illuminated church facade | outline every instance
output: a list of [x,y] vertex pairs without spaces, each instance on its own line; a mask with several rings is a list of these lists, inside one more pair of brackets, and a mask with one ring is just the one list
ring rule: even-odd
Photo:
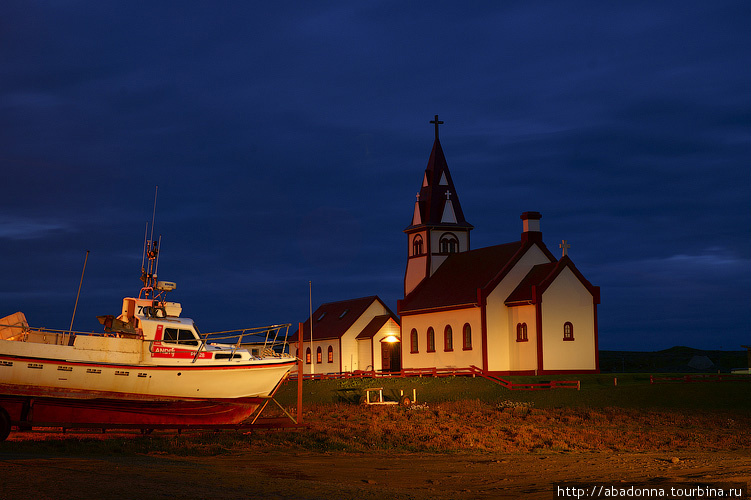
[[518,241],[472,250],[469,235],[473,227],[465,218],[438,136],[439,119],[435,116],[436,136],[409,225],[404,231],[407,237],[407,263],[404,278],[404,298],[397,303],[401,326],[402,368],[463,368],[474,366],[495,374],[516,374],[520,375],[599,372],[597,307],[600,301],[600,290],[585,278],[566,253],[566,243],[562,243],[563,255],[557,259],[548,249],[542,239],[540,212],[521,213],[521,237]]

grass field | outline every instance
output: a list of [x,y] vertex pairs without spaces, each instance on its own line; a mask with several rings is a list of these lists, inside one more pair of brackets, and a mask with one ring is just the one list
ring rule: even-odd
[[[650,374],[623,374],[569,375],[538,377],[505,377],[516,382],[532,382],[555,379],[564,380],[580,380],[582,390],[562,389],[531,391],[511,391],[480,377],[453,377],[437,378],[427,377],[329,380],[304,382],[303,403],[339,403],[354,402],[368,387],[384,387],[384,394],[395,398],[400,389],[410,395],[415,388],[418,402],[437,403],[463,401],[479,401],[490,404],[508,401],[532,404],[536,408],[578,407],[593,408],[613,407],[635,409],[659,408],[719,410],[751,410],[751,381],[705,382],[662,384],[650,385]],[[277,398],[284,405],[294,405],[297,397],[297,382],[288,382],[278,391]]]
[[[651,385],[648,374],[558,376],[562,379],[580,379],[582,390],[564,389],[532,391],[511,391],[480,377],[350,379],[304,382],[303,429],[203,432],[156,431],[148,436],[132,433],[45,434],[40,437],[13,432],[9,441],[0,444],[0,451],[13,454],[90,455],[157,454],[188,456],[210,456],[275,449],[333,452],[450,453],[461,452],[498,453],[622,451],[627,452],[656,452],[751,449],[751,382],[706,382]],[[416,388],[418,403],[410,408],[398,406],[367,406],[351,402],[368,387],[383,387],[385,395],[396,395],[400,389],[410,394]],[[288,382],[277,392],[277,400],[294,413],[297,390],[297,382]],[[510,377],[517,381],[548,380],[555,377]]]

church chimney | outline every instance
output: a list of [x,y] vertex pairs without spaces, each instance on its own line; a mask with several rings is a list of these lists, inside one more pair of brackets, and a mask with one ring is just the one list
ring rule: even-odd
[[523,222],[523,231],[521,235],[521,242],[542,242],[542,235],[540,227],[540,220],[542,216],[539,212],[530,211],[522,213],[521,218]]

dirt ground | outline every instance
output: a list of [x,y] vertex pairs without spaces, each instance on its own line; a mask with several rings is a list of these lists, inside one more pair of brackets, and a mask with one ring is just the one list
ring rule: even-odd
[[751,451],[654,453],[591,452],[488,454],[453,454],[319,453],[304,451],[269,450],[212,457],[178,457],[163,455],[108,457],[45,457],[4,453],[0,446],[0,500],[29,499],[288,499],[293,500],[400,499],[555,499],[557,484],[571,482],[620,484],[637,483],[654,486],[668,482],[686,484],[699,481],[749,483],[751,479]]

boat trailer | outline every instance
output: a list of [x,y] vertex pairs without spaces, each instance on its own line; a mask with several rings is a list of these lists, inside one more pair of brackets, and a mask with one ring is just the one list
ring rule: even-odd
[[[404,394],[404,390],[399,390],[399,397],[395,400],[384,400],[383,387],[378,387],[376,388],[366,388],[363,404],[368,405],[400,405],[405,407],[409,407],[416,402],[416,389],[412,389],[412,396],[406,395]],[[371,393],[377,392],[378,399],[371,400]],[[375,399],[375,394],[373,396]]]

